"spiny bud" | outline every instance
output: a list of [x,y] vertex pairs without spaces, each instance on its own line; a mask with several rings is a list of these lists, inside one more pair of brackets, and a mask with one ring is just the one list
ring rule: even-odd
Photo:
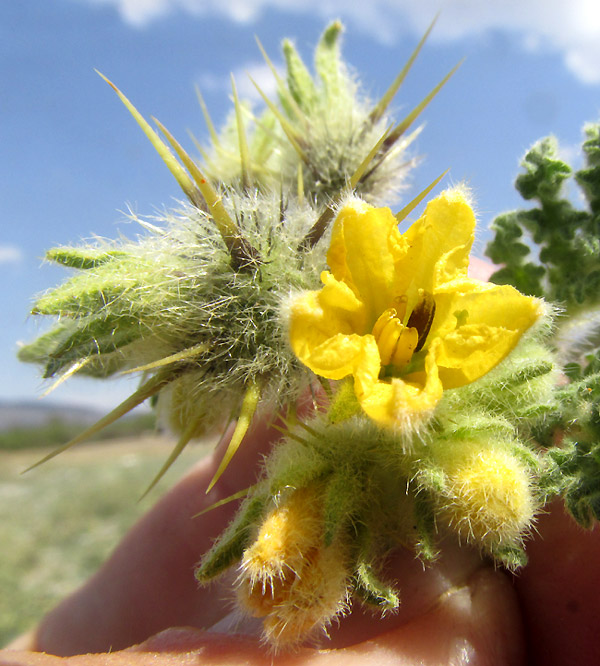
[[239,605],[255,617],[264,617],[265,638],[274,646],[293,645],[318,629],[325,629],[335,617],[345,612],[348,608],[349,578],[348,557],[343,546],[337,542],[327,547],[323,546],[323,526],[319,486],[294,491],[284,502],[269,513],[260,528],[254,542],[244,553],[238,591]]

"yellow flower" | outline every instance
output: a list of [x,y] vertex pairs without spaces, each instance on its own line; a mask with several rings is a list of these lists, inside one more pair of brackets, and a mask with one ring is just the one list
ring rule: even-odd
[[298,358],[315,373],[325,378],[336,380],[352,375],[356,397],[366,413],[380,424],[404,428],[418,425],[433,412],[444,390],[462,386],[479,378],[503,360],[542,312],[539,300],[523,296],[511,286],[498,286],[467,277],[468,257],[474,237],[475,216],[461,190],[448,190],[430,202],[421,218],[402,235],[397,227],[398,221],[388,208],[374,208],[359,200],[353,200],[342,208],[334,223],[327,259],[330,270],[322,273],[323,288],[319,291],[306,292],[292,302],[290,316],[290,342]]

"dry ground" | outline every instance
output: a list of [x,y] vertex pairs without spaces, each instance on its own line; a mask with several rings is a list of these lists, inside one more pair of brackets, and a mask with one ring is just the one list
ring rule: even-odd
[[22,476],[22,471],[45,455],[43,449],[16,451],[0,451],[0,645],[4,644],[33,625],[48,610],[96,570],[118,542],[122,535],[186,470],[210,450],[211,445],[199,444],[188,447],[151,494],[139,503],[139,498],[168,455],[173,442],[157,435],[78,446]]

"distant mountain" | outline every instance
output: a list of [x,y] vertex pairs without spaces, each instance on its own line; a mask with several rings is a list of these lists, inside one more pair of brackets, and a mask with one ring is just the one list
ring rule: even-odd
[[34,427],[42,425],[54,420],[80,425],[89,425],[103,416],[105,412],[90,408],[46,401],[28,401],[8,402],[0,401],[0,431],[6,430],[17,427]]

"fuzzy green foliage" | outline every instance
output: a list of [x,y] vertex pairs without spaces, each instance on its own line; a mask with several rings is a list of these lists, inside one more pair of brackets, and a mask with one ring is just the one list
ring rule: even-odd
[[[548,495],[548,464],[531,433],[547,422],[548,412],[558,409],[553,399],[556,374],[552,356],[544,344],[551,329],[547,323],[541,323],[523,339],[515,351],[492,372],[470,385],[446,393],[427,429],[414,434],[411,442],[349,410],[340,409],[340,400],[334,400],[329,409],[304,423],[288,424],[288,435],[266,460],[261,483],[250,491],[250,497],[263,497],[266,487],[275,505],[299,490],[310,488],[317,496],[316,504],[322,507],[320,543],[324,549],[334,543],[346,543],[350,559],[348,567],[348,584],[361,601],[384,612],[398,607],[399,594],[384,581],[383,566],[388,552],[399,545],[410,546],[426,562],[437,559],[440,539],[450,531],[475,544],[505,566],[514,570],[525,563],[524,541],[531,529],[536,512]],[[201,562],[198,576],[205,582],[208,572],[220,570],[221,552],[236,550],[234,542],[247,544],[247,533],[228,530]],[[256,535],[272,504],[264,505],[262,512],[250,514],[251,501],[240,508],[239,525],[255,521],[252,532]],[[543,409],[529,409],[536,399],[529,391],[535,391]],[[343,396],[345,382],[339,384]]]
[[201,582],[207,582],[238,562],[242,555],[244,550],[251,542],[253,530],[259,518],[264,514],[265,508],[270,498],[261,488],[245,501],[234,519],[221,535],[219,539],[206,554],[195,572],[197,579]]
[[[486,251],[494,262],[505,265],[491,277],[496,282],[512,284],[527,293],[543,296],[563,309],[553,341],[558,350],[565,379],[560,386],[547,394],[547,400],[528,400],[529,409],[540,409],[540,416],[546,416],[535,425],[532,434],[540,445],[548,447],[544,459],[540,487],[546,498],[562,494],[568,509],[580,524],[589,528],[600,516],[600,310],[600,124],[591,124],[584,127],[585,139],[582,146],[585,157],[585,167],[575,172],[559,157],[556,139],[549,137],[535,144],[522,161],[526,172],[517,178],[516,187],[525,199],[538,201],[538,208],[504,214],[496,219],[492,227],[496,234]],[[581,190],[588,206],[582,210],[575,207],[564,195],[564,184],[572,176]],[[526,381],[528,389],[538,392],[537,380]],[[528,233],[529,243],[522,242]]]
[[[242,115],[232,114],[222,133],[213,137],[213,143],[205,152],[207,173],[215,180],[234,185],[242,181],[244,166],[240,157],[239,142],[241,116],[248,147],[248,166],[253,184],[260,189],[279,188],[282,183],[295,183],[300,174],[304,195],[321,210],[348,188],[350,179],[393,122],[386,112],[375,113],[375,108],[363,94],[354,78],[349,74],[340,54],[341,23],[335,21],[325,31],[315,50],[315,76],[311,74],[292,42],[284,39],[283,49],[286,65],[286,78],[277,77],[277,91],[279,106],[270,103],[269,108],[256,118],[246,106]],[[406,155],[406,149],[414,137],[405,135],[412,122],[408,122],[395,136],[377,150],[376,155],[356,184],[356,191],[368,201],[391,200],[401,187],[413,162]]]
[[[516,188],[524,199],[537,201],[538,208],[504,213],[491,224],[496,237],[488,246],[486,253],[495,263],[505,265],[490,278],[498,283],[515,285],[523,293],[545,297],[548,301],[561,304],[569,313],[598,304],[600,291],[600,229],[598,220],[600,189],[600,167],[598,163],[600,125],[591,125],[586,128],[586,140],[583,145],[586,161],[586,166],[573,175],[581,188],[590,209],[586,210],[576,209],[564,194],[565,181],[572,176],[572,170],[558,155],[558,144],[552,136],[538,142],[528,151],[522,163],[525,172],[516,178]],[[537,250],[537,257],[532,255],[530,243],[524,242],[528,235]]]
[[[287,219],[277,235],[272,234],[282,214],[279,198],[264,198],[258,195],[233,202],[240,229],[265,259],[253,272],[231,271],[229,254],[216,228],[202,211],[188,209],[167,218],[168,227],[142,238],[136,243],[123,241],[123,247],[108,259],[81,271],[67,283],[42,296],[34,307],[34,313],[60,316],[57,326],[19,353],[22,359],[45,363],[45,377],[52,377],[79,361],[89,361],[80,372],[98,375],[100,367],[106,375],[158,362],[186,350],[199,350],[167,365],[175,381],[184,381],[181,375],[193,372],[195,379],[191,399],[212,401],[215,393],[235,393],[249,382],[258,379],[275,382],[270,391],[283,402],[288,398],[294,372],[300,382],[302,371],[282,338],[280,316],[282,289],[315,287],[315,272],[306,268],[323,258],[315,252],[299,261],[295,248],[307,222],[316,218],[311,208],[294,203],[283,210]],[[84,259],[90,263],[92,257],[109,255],[91,251]],[[69,249],[62,249],[59,256],[65,256]]]
[[571,382],[560,389],[558,397],[561,405],[560,415],[557,420],[562,439],[560,448],[552,448],[548,450],[548,457],[550,462],[547,485],[554,494],[564,494],[566,506],[578,522],[585,527],[592,527],[596,521],[600,519],[600,353],[588,354],[584,367],[571,362],[565,369]]

